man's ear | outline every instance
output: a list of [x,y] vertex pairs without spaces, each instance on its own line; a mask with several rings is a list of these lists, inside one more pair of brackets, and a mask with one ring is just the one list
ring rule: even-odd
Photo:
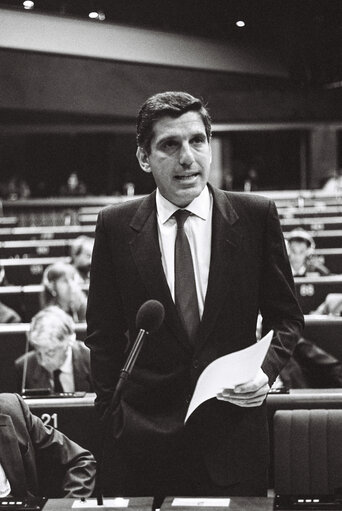
[[136,156],[139,162],[140,166],[144,172],[150,173],[151,171],[148,154],[147,153],[145,149],[139,146],[137,149]]

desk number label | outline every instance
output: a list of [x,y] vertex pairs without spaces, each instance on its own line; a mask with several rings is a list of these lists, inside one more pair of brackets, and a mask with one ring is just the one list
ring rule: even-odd
[[41,415],[41,419],[45,426],[49,425],[55,427],[53,428],[58,428],[58,417],[57,413],[50,414],[48,413],[44,413]]
[[311,284],[302,284],[300,287],[300,295],[303,296],[312,296],[315,294],[315,290],[313,285]]

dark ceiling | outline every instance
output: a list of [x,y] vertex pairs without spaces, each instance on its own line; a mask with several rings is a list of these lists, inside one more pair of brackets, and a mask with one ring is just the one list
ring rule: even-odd
[[[88,18],[88,13],[93,10],[102,11],[106,18],[103,23],[113,22],[148,28],[152,28],[227,41],[235,41],[272,48],[289,70],[291,79],[296,83],[305,87],[324,88],[341,88],[342,82],[342,0],[35,0],[34,11],[88,19],[90,23],[100,23]],[[0,0],[0,6],[22,9],[22,0]],[[242,19],[246,24],[245,28],[238,28],[235,23]]]

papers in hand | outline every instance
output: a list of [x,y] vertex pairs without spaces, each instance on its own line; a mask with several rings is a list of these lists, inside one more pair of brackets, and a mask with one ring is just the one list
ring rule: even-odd
[[184,421],[186,422],[195,409],[205,401],[214,397],[224,388],[234,388],[236,385],[244,383],[254,378],[262,364],[270,345],[273,335],[273,330],[272,330],[258,342],[244,349],[221,357],[215,360],[205,368],[199,378]]

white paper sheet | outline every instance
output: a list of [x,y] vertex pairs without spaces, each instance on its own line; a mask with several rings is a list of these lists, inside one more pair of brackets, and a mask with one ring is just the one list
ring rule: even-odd
[[242,350],[226,355],[215,360],[205,368],[199,378],[185,418],[185,423],[197,407],[205,401],[214,397],[224,388],[233,388],[237,385],[248,381],[254,378],[262,364],[271,342],[273,335],[273,330],[272,330],[258,342]]
[[230,498],[174,498],[171,505],[178,507],[229,507],[230,503]]
[[108,499],[108,498],[103,499],[103,505],[98,507],[97,503],[97,499],[93,498],[86,499],[85,501],[77,500],[74,501],[72,507],[74,509],[92,509],[99,508],[97,509],[112,508],[123,508],[128,507],[129,503],[129,499],[119,497],[115,498]]

